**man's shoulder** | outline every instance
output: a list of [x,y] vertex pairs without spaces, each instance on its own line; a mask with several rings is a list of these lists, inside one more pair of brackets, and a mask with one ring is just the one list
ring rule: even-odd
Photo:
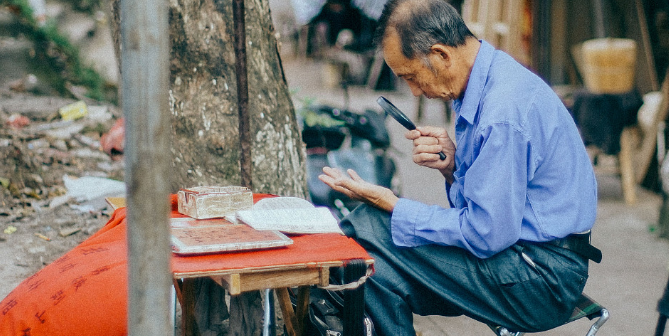
[[497,51],[495,57],[491,65],[486,84],[480,101],[481,115],[479,122],[481,126],[497,123],[505,123],[521,128],[534,124],[532,120],[537,119],[552,118],[549,116],[559,112],[564,106],[551,87],[538,76],[513,59],[505,53]]
[[489,70],[483,98],[487,100],[492,100],[502,104],[505,102],[513,105],[530,103],[534,101],[547,99],[550,103],[555,102],[556,94],[543,79],[502,51],[496,50],[494,57]]

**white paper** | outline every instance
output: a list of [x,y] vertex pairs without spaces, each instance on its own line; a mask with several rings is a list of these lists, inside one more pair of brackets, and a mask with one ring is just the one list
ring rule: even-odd
[[258,201],[252,210],[243,210],[237,211],[236,215],[238,220],[247,224],[257,230],[277,230],[282,232],[302,234],[313,233],[336,233],[343,234],[338,224],[337,220],[327,207],[315,207],[307,201],[302,199],[291,197],[277,197],[275,198],[269,198]]
[[315,208],[313,204],[306,200],[300,198],[294,197],[271,197],[269,198],[265,198],[260,200],[253,205],[253,210],[264,210],[285,209],[308,208]]

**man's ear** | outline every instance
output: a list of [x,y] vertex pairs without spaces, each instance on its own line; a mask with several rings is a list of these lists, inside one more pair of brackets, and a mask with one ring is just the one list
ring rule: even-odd
[[430,48],[430,52],[428,57],[433,66],[437,66],[437,65],[445,67],[450,67],[452,60],[453,52],[451,48],[445,45],[441,44],[435,44]]

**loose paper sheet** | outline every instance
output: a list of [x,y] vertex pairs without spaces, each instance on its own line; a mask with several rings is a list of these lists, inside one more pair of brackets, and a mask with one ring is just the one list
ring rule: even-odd
[[252,210],[241,210],[236,213],[237,219],[249,225],[257,230],[275,230],[288,233],[302,234],[313,233],[338,233],[343,234],[338,224],[337,220],[327,207],[315,207],[309,202],[305,200],[293,197],[278,197],[264,199],[256,203]]

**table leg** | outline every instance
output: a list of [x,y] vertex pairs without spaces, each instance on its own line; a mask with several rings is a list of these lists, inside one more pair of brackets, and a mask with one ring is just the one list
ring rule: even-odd
[[295,330],[296,320],[293,309],[292,305],[287,288],[277,288],[276,291],[279,302],[280,307],[282,311],[284,322],[288,336],[296,336],[297,334]]
[[298,289],[298,297],[297,299],[296,312],[293,308],[287,288],[278,288],[276,291],[279,302],[283,315],[286,330],[289,336],[300,336],[305,335],[305,325],[304,323],[308,313],[309,302],[310,298],[310,286],[300,286]]
[[298,335],[305,335],[305,319],[308,313],[310,298],[310,286],[300,286],[298,294],[296,312],[297,329]]
[[623,194],[626,204],[631,205],[636,204],[636,184],[633,166],[633,142],[630,127],[623,129],[620,140],[620,152],[618,156],[621,178]]
[[199,336],[199,331],[195,317],[195,294],[196,288],[195,283],[197,279],[182,279],[180,287],[177,291],[180,301],[182,313],[182,335],[187,336]]

